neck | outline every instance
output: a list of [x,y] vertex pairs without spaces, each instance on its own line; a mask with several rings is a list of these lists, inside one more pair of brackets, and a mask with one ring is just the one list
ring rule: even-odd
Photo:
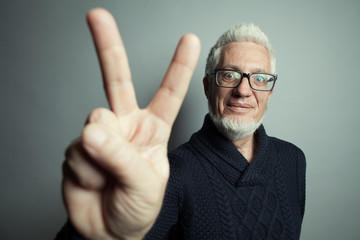
[[232,143],[239,151],[245,158],[249,163],[253,160],[255,153],[255,141],[254,134],[252,134],[247,137],[243,139],[237,140],[232,141]]

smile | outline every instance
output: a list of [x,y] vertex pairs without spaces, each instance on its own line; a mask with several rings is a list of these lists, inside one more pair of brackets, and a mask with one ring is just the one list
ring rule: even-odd
[[234,112],[247,112],[251,110],[253,108],[251,104],[243,103],[229,103],[228,105],[227,103],[227,107],[230,108],[228,109]]

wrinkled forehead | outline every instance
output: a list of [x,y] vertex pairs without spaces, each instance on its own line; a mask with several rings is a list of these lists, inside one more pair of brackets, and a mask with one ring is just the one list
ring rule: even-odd
[[264,46],[251,42],[233,42],[228,44],[227,44],[222,48],[219,61],[216,67],[217,69],[222,68],[227,68],[247,72],[270,72],[271,68],[270,59],[269,53]]

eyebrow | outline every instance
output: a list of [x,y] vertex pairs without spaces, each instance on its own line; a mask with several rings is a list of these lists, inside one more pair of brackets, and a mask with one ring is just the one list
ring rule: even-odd
[[255,68],[255,70],[251,72],[256,73],[263,73],[268,72],[261,68]]
[[[223,68],[228,69],[232,69],[236,71],[240,71],[242,72],[238,66],[232,64],[228,64],[222,67]],[[266,72],[263,68],[257,67],[253,69],[254,70],[250,72],[252,73],[264,73]]]
[[236,65],[228,64],[224,66],[221,68],[230,69],[239,70],[240,72],[240,70]]

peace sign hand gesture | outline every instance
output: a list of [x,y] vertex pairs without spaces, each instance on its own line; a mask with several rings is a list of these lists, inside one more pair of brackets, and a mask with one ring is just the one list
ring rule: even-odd
[[67,148],[66,159],[64,163],[63,191],[64,199],[70,220],[79,233],[86,238],[93,239],[141,239],[149,230],[154,223],[161,207],[169,174],[169,166],[167,156],[167,145],[172,127],[185,95],[200,52],[200,42],[194,35],[188,34],[181,39],[162,83],[148,107],[144,109],[139,109],[136,100],[125,50],[114,20],[110,13],[103,9],[94,9],[89,12],[87,16],[89,26],[95,43],[104,81],[104,87],[111,110],[103,109],[96,109],[90,113],[87,123],[82,132],[82,136]]

